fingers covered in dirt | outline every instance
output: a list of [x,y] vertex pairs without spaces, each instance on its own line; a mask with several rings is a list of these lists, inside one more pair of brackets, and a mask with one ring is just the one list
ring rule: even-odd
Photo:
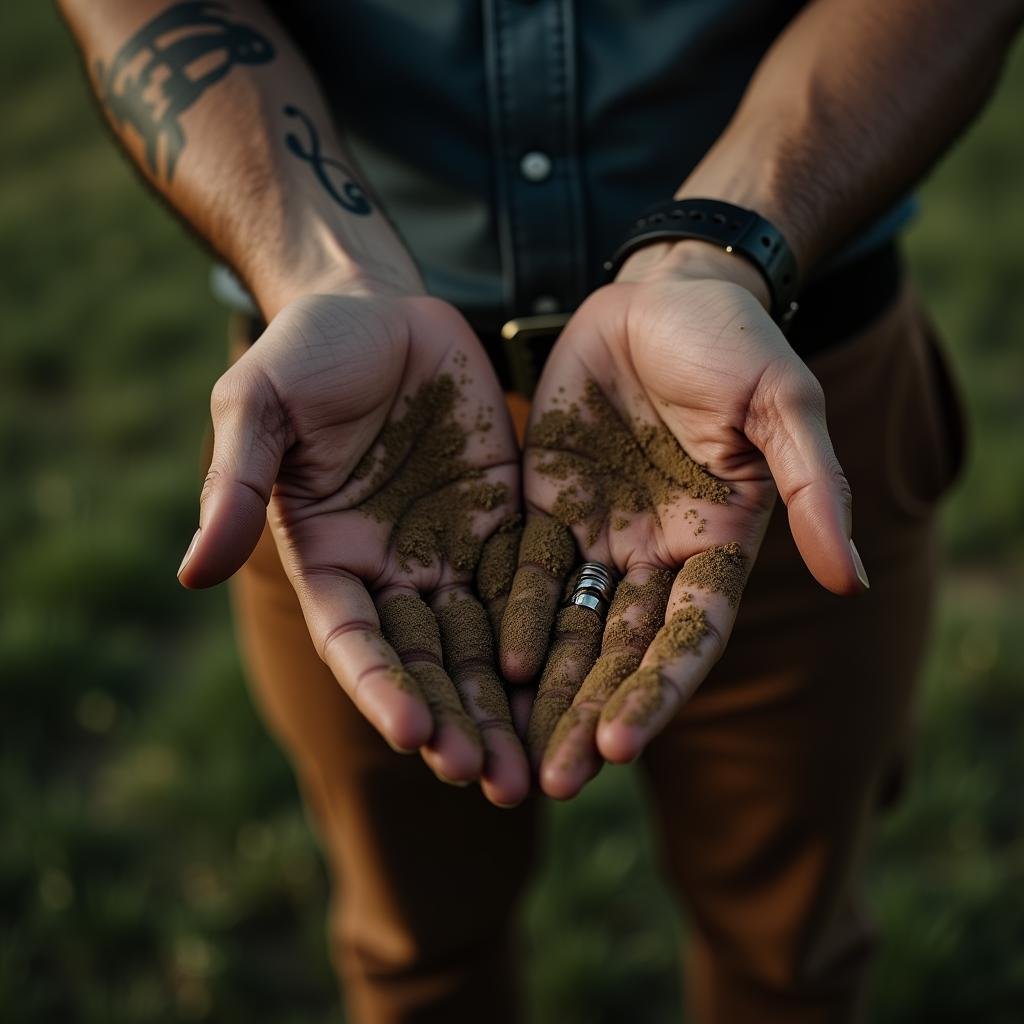
[[570,531],[550,516],[534,516],[528,520],[520,543],[517,567],[501,624],[500,643],[500,663],[504,675],[511,683],[527,683],[535,678],[544,664],[556,611],[566,579],[576,559],[576,546]]
[[487,610],[494,637],[499,639],[501,624],[515,574],[518,554],[523,531],[520,516],[515,515],[507,518],[484,544],[476,574],[477,590]]
[[688,559],[673,583],[663,626],[658,631],[637,669],[624,679],[601,710],[597,733],[597,747],[604,759],[618,763],[632,761],[669,722],[707,676],[723,652],[736,619],[740,599],[751,565],[737,542],[711,548]]
[[436,617],[419,595],[404,590],[385,597],[378,604],[382,633],[401,660],[404,670],[417,686],[430,711],[434,726],[432,734],[420,750],[424,759],[436,775],[449,782],[466,783],[479,778],[483,765],[483,748],[478,728],[463,707],[456,687],[444,668],[440,630]]
[[602,639],[600,656],[587,674],[572,703],[558,722],[546,746],[540,776],[541,787],[549,796],[565,800],[574,795],[598,772],[603,761],[597,749],[596,740],[597,725],[604,706],[625,679],[635,671],[663,622],[672,580],[671,571],[650,566],[640,566],[630,570],[618,586],[612,601]]
[[494,641],[488,616],[480,602],[464,587],[446,592],[435,598],[434,608],[440,629],[444,663],[464,708],[480,735],[484,751],[481,786],[488,799],[501,806],[510,806],[523,801],[529,789],[529,773],[522,745],[514,729],[508,697],[496,666]]

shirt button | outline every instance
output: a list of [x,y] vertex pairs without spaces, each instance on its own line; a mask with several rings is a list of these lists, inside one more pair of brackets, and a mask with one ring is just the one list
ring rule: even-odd
[[534,314],[540,315],[558,312],[560,305],[558,301],[554,296],[548,295],[541,295],[534,299],[531,309]]
[[520,172],[527,181],[538,183],[545,180],[550,176],[552,169],[552,161],[548,155],[539,151],[532,151],[525,154],[520,161]]

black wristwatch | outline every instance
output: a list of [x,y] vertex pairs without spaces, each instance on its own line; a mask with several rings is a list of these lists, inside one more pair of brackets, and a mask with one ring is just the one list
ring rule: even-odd
[[692,239],[706,241],[745,258],[759,270],[767,283],[771,297],[771,316],[785,332],[798,310],[796,299],[799,289],[799,278],[795,258],[781,232],[756,212],[722,201],[698,198],[664,202],[653,207],[635,221],[625,239],[604,266],[609,280],[613,279],[627,258],[639,249],[658,241]]

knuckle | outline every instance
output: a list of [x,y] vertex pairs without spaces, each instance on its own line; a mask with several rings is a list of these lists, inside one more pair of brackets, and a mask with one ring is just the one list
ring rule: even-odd
[[706,633],[702,643],[705,649],[705,653],[712,665],[718,662],[726,650],[727,641],[720,628],[710,620],[705,622]]
[[780,396],[783,408],[804,412],[819,413],[824,413],[825,407],[825,397],[823,389],[817,379],[809,371],[805,370],[798,375],[794,374],[780,390]]
[[374,623],[364,619],[351,619],[318,632],[314,638],[314,644],[318,653],[322,660],[326,660],[328,652],[332,647],[345,637],[353,633],[377,634],[377,628]]
[[220,470],[216,465],[211,465],[208,470],[204,478],[200,493],[200,505],[204,504],[217,487],[219,482],[223,475]]
[[515,735],[510,719],[502,717],[489,717],[477,720],[475,724],[480,733],[485,735],[489,733],[510,734]]
[[807,368],[795,358],[785,360],[781,365],[777,362],[770,365],[761,375],[752,393],[748,410],[748,424],[756,428],[769,429],[794,413],[801,414],[824,415],[825,405],[824,392],[819,382]]
[[805,365],[794,356],[771,363],[760,376],[751,395],[742,431],[758,448],[767,453],[778,451],[790,442],[797,424],[815,423],[825,430],[826,416],[826,401],[824,392],[818,380]]
[[489,684],[496,679],[491,658],[483,654],[463,654],[459,656],[445,656],[443,660],[450,674],[455,682],[460,684],[475,681],[481,684]]
[[215,425],[234,419],[240,418],[260,427],[262,432],[277,436],[287,434],[287,416],[270,381],[262,373],[242,369],[237,363],[218,378],[211,390],[210,401],[211,416]]
[[548,683],[546,686],[543,680],[534,701],[534,706],[551,703],[563,706],[567,708],[571,703],[577,692],[576,688],[558,683]]
[[211,391],[210,400],[211,413],[215,422],[225,418],[244,402],[244,387],[238,376],[233,369],[228,369],[215,383]]
[[844,507],[848,509],[852,508],[853,500],[853,496],[852,489],[846,476],[838,462],[833,458],[829,471],[833,488]]

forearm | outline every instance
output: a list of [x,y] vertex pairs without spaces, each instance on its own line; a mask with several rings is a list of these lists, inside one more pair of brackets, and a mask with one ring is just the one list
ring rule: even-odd
[[766,54],[727,130],[677,192],[677,197],[698,196],[718,198],[757,210],[780,228],[791,245],[804,275],[823,257],[894,202],[923,175],[971,119],[991,92],[1024,7],[1018,0],[866,0],[816,0],[797,17]]
[[268,317],[292,299],[313,290],[374,284],[404,292],[423,288],[415,266],[347,154],[305,60],[260,2],[169,4],[164,0],[126,4],[113,0],[60,0],[60,7],[80,47],[94,91],[115,134],[146,179],[243,279]]

